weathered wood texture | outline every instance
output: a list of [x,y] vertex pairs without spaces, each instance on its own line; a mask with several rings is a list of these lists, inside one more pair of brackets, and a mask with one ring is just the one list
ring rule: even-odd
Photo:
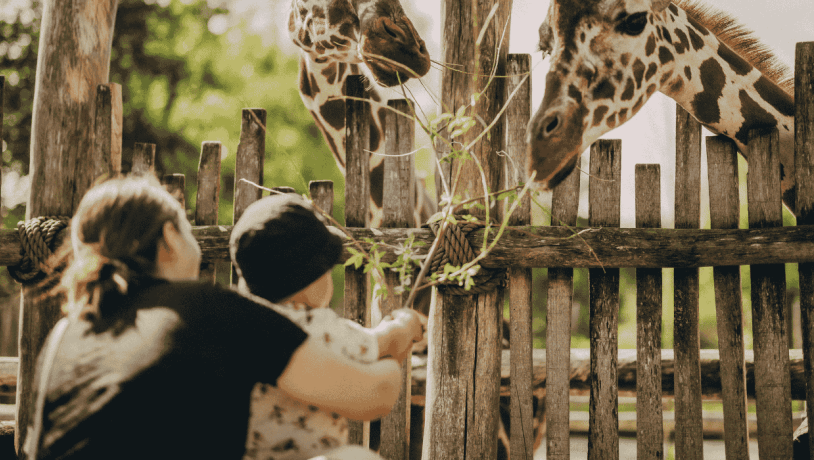
[[[456,297],[443,294],[436,299],[435,312],[430,313],[431,331],[428,352],[434,367],[425,420],[423,457],[454,460],[496,458],[499,421],[499,372],[503,295],[503,287],[478,296]],[[441,4],[441,23],[446,24],[442,33],[442,60],[452,66],[463,65],[469,72],[445,70],[442,75],[442,105],[453,111],[467,105],[466,115],[494,124],[489,135],[483,137],[468,150],[481,165],[485,176],[483,180],[475,161],[458,158],[449,165],[455,171],[463,161],[460,177],[453,186],[457,195],[473,197],[485,194],[484,185],[491,191],[500,190],[502,158],[494,153],[505,150],[504,123],[496,117],[505,100],[505,78],[487,79],[493,71],[499,76],[506,75],[506,58],[509,42],[509,18],[512,0],[489,0],[478,2],[463,0],[443,0]],[[477,122],[467,133],[455,139],[465,145],[470,144],[485,128]],[[489,23],[484,23],[493,6],[497,6]],[[476,210],[475,215],[484,216],[483,212]],[[473,105],[472,98],[479,94]]]
[[[359,100],[347,99],[345,115],[346,123],[346,145],[345,226],[367,227],[368,223],[370,193],[369,176],[370,104]],[[357,322],[363,326],[370,326],[370,313],[367,300],[368,294],[368,278],[361,268],[357,270],[350,266],[345,268],[344,305],[344,317]],[[369,445],[369,424],[357,421],[349,421],[349,443],[365,446]],[[350,76],[346,81],[345,94],[350,98],[366,98],[366,93],[361,76]]]
[[[414,167],[413,155],[406,155],[414,149],[415,121],[388,110],[385,120],[385,139],[387,156],[384,160],[383,227],[400,228],[410,227],[413,219],[415,190]],[[411,366],[402,363],[402,382],[400,395],[391,412],[381,419],[381,443],[379,454],[389,460],[408,460],[410,437],[409,431],[410,410]],[[385,283],[388,293],[381,305],[381,315],[384,316],[401,307],[405,298],[395,290],[400,284],[398,273],[388,272],[385,276]],[[387,104],[402,113],[409,113],[409,105],[407,100],[392,100]]]
[[[796,203],[797,225],[814,225],[814,41],[796,44],[795,63],[795,167],[797,190]],[[808,397],[807,402],[807,414],[808,420],[814,419],[814,263],[799,264],[800,301],[803,349],[805,353],[806,384]],[[810,459],[814,460],[814,443],[809,442]]]
[[[110,55],[117,0],[79,0],[72,2],[44,1],[40,32],[34,103],[32,114],[30,162],[31,191],[25,218],[54,215],[71,215],[86,189],[76,182],[77,171],[94,169],[92,156],[87,153],[92,150],[94,134],[93,120],[97,86],[108,82]],[[20,314],[19,351],[22,358],[17,398],[19,404],[16,420],[17,431],[15,441],[18,452],[22,445],[29,422],[29,408],[32,401],[32,383],[37,355],[48,333],[60,316],[60,304],[53,300],[34,300],[24,287]]]
[[[700,381],[699,352],[700,346],[699,323],[699,281],[697,268],[676,268],[674,272],[674,345],[676,352],[677,373],[682,383],[681,390],[676,396],[676,435],[675,447],[676,457],[689,460],[699,460],[703,458],[702,408],[700,394]],[[700,227],[700,202],[701,126],[689,113],[677,105],[676,110],[676,162],[675,185],[675,228],[695,229]]]
[[235,173],[233,222],[237,222],[247,207],[256,201],[260,199],[262,190],[247,182],[249,181],[262,186],[263,182],[264,163],[265,159],[266,110],[258,108],[248,108],[242,110],[242,116],[240,138],[236,155]]
[[134,147],[130,173],[136,175],[151,174],[155,175],[155,167],[156,145],[149,143],[135,143]]
[[[221,173],[221,160],[222,146],[220,142],[207,141],[202,143],[198,169],[196,203],[194,217],[196,225],[218,225],[218,219]],[[201,266],[200,279],[215,283],[217,274],[216,264],[212,262],[203,262]]]
[[[17,337],[19,326],[19,303],[10,300],[0,307],[0,356],[17,356]],[[4,99],[5,77],[0,75],[0,155],[4,150],[3,129],[4,107]],[[0,397],[0,403],[7,403],[7,402]],[[0,176],[0,188],[2,188],[2,179]]]
[[[546,441],[547,457],[553,460],[570,460],[570,408],[569,397],[571,334],[571,327],[573,291],[573,268],[548,268],[548,275],[546,338],[549,376],[545,396],[545,403],[547,423]],[[552,225],[575,226],[577,221],[579,200],[581,171],[575,170],[553,190],[551,211]]]
[[[532,388],[532,273],[530,268],[509,268],[510,342],[512,365],[512,380],[510,404],[510,459],[515,460],[531,460],[533,456],[534,437],[532,422],[533,411]],[[531,115],[530,54],[510,54],[507,61],[506,98],[517,89],[515,96],[508,104],[506,112],[506,137],[505,188],[515,187],[527,181],[525,167],[525,130]],[[531,209],[529,196],[525,196],[509,219],[510,225],[531,225]]]
[[[562,227],[509,227],[492,252],[480,264],[487,268],[580,267],[584,268],[619,267],[644,268],[744,265],[767,263],[797,263],[814,262],[814,226],[798,226],[761,229],[699,230],[614,228],[578,228],[579,237],[574,237],[574,230]],[[194,226],[193,233],[201,246],[203,261],[229,260],[228,243],[232,226]],[[425,254],[433,239],[430,229],[382,229],[346,228],[355,239],[372,238],[388,245],[396,245],[414,234],[416,240],[428,245],[418,250],[418,255]],[[17,265],[20,261],[20,243],[15,229],[0,229],[0,266]],[[484,230],[477,230],[466,236],[473,246],[482,243]],[[394,252],[386,247],[381,247],[384,263],[396,260]],[[351,254],[345,250],[342,260],[346,260]]]
[[186,211],[185,181],[185,174],[175,174],[167,174],[162,177],[161,182],[165,189],[177,200]]
[[322,212],[332,217],[333,215],[333,208],[334,194],[333,181],[327,180],[321,180],[317,181],[309,181],[309,191],[310,197],[314,205]]
[[[788,352],[787,329],[785,301],[785,267],[781,264],[768,265],[752,265],[751,270],[751,289],[753,320],[753,346],[755,354],[755,369],[757,381],[756,407],[758,420],[758,446],[761,459],[787,459],[792,457],[792,428]],[[777,130],[767,134],[752,130],[749,135],[749,140],[747,157],[749,172],[747,179],[749,223],[750,228],[761,228],[782,226],[782,214],[780,188],[779,138]]]
[[[246,208],[262,197],[262,190],[252,184],[263,185],[264,166],[265,160],[266,110],[259,108],[244,108],[242,112],[240,136],[236,154],[235,167],[233,209],[233,224],[238,222]],[[234,286],[237,282],[237,275],[233,265],[231,273],[231,282]],[[229,260],[228,240],[224,259]]]
[[[636,320],[638,365],[637,370],[637,399],[636,403],[637,423],[637,459],[664,459],[664,437],[662,417],[661,366],[662,282],[662,269],[636,269],[636,293],[637,297]],[[660,165],[636,165],[635,176],[636,227],[657,228],[661,226],[661,199]]]
[[[720,355],[721,383],[723,391],[724,433],[725,448],[727,460],[747,459],[749,455],[748,444],[749,436],[747,419],[743,327],[740,268],[736,266],[715,267],[713,271],[718,339]],[[738,185],[738,166],[737,151],[734,142],[722,135],[706,139],[711,223],[711,228],[739,228],[740,208]]]
[[[120,175],[122,147],[122,125],[123,119],[121,85],[114,83],[97,85],[93,121],[94,131],[92,148],[89,152],[92,157],[93,167],[89,169],[77,171],[76,184],[84,190],[89,189],[98,178],[111,176]],[[78,205],[78,200],[74,205]]]
[[[589,269],[589,290],[591,361],[591,386],[589,412],[590,420],[589,425],[588,460],[610,460],[619,458],[618,421],[618,383],[617,371],[619,292],[619,269],[615,268]],[[598,140],[590,149],[590,165],[589,226],[618,227],[620,223],[621,140]]]

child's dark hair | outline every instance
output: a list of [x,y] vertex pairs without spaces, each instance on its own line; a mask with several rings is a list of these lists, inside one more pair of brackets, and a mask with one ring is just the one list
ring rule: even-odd
[[115,315],[115,308],[122,303],[114,298],[126,295],[129,286],[140,277],[153,275],[156,270],[156,259],[159,245],[163,240],[163,226],[169,220],[177,229],[185,215],[179,203],[152,177],[114,178],[95,186],[83,198],[71,223],[71,238],[74,258],[63,276],[61,283],[68,296],[68,312],[72,317],[80,316],[88,318]]

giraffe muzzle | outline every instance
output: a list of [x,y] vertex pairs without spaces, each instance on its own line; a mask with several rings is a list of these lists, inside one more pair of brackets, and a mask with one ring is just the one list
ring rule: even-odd
[[574,168],[582,151],[583,115],[584,109],[569,100],[559,104],[556,100],[554,106],[547,109],[541,108],[529,124],[526,137],[527,149],[527,168],[529,173],[536,171],[536,181],[540,183],[543,189],[551,189],[561,182]]

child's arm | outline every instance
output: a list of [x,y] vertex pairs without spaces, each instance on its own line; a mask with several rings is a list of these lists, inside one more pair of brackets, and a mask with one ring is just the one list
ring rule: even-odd
[[278,388],[294,399],[355,420],[371,420],[379,418],[389,413],[399,394],[401,380],[400,363],[393,359],[384,359],[371,364],[352,361],[344,356],[330,350],[320,338],[311,336],[293,354],[287,366],[277,381]]

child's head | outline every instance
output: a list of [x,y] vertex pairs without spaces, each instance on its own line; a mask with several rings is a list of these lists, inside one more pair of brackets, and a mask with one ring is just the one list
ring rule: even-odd
[[[332,291],[331,268],[340,261],[343,237],[338,230],[328,228],[309,202],[296,194],[274,194],[257,201],[249,206],[233,229],[230,240],[230,253],[242,286],[253,294],[273,302],[280,302],[308,288],[313,288],[319,291]],[[311,305],[317,307],[324,305]]]

